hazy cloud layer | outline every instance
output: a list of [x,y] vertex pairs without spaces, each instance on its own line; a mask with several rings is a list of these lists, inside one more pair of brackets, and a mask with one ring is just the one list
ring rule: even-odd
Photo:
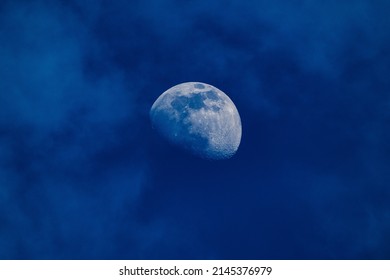
[[[389,1],[200,1],[192,2],[155,0],[151,1],[77,1],[5,1],[0,8],[0,258],[91,258],[207,258],[253,259],[324,258],[390,258],[390,210],[389,204],[390,160],[389,36]],[[238,107],[243,122],[243,138],[239,152],[233,159],[223,162],[206,162],[181,153],[161,140],[150,127],[148,111],[155,99],[170,86],[187,81],[201,81],[214,85],[228,94]]]

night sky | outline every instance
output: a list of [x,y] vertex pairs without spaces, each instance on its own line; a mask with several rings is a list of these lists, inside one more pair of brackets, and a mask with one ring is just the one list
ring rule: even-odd
[[[390,259],[390,0],[269,1],[215,0],[181,1],[177,0],[127,1],[30,1],[2,0],[0,4],[0,259]],[[241,145],[236,155],[229,160],[213,161],[197,158],[169,144],[151,127],[148,111],[158,96],[173,85],[189,81],[201,81],[221,89],[233,100],[240,114],[243,131]]]

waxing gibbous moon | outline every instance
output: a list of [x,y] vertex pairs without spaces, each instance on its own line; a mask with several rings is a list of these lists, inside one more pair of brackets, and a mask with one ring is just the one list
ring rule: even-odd
[[240,144],[242,132],[241,120],[237,109],[233,102],[225,93],[213,86],[199,82],[187,82],[175,86],[167,90],[159,96],[152,106],[150,112],[150,117],[153,127],[165,138],[176,146],[186,150],[200,157],[210,159],[226,159],[232,157],[236,152]]

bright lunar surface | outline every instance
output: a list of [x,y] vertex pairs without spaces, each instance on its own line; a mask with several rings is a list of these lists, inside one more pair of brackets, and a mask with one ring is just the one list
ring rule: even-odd
[[224,159],[229,158],[235,154],[240,144],[242,131],[240,116],[234,104],[228,96],[220,90],[210,85],[199,82],[187,82],[175,86],[162,93],[154,103],[150,111],[150,116],[153,127],[157,129],[165,138],[175,145],[203,158],[212,159]]

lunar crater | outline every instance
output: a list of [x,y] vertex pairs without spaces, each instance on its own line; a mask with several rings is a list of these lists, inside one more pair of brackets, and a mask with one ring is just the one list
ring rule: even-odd
[[195,88],[200,89],[204,89],[205,87],[203,84],[199,83],[195,83],[194,86]]

